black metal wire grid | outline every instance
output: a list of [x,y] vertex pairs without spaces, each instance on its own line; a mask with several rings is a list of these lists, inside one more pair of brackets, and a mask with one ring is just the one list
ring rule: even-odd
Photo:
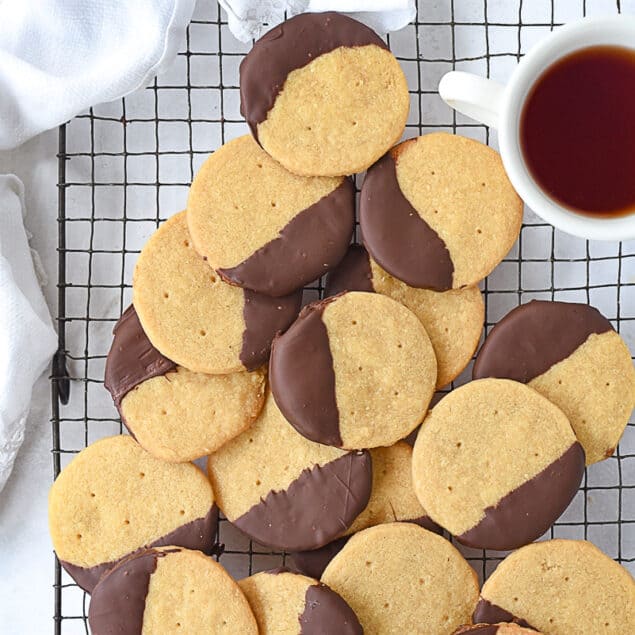
[[[53,467],[55,477],[75,454],[95,439],[124,431],[103,385],[103,367],[113,325],[130,300],[131,271],[140,248],[159,223],[184,206],[188,185],[204,157],[221,143],[247,131],[238,111],[238,65],[248,48],[235,41],[214,0],[200,0],[175,66],[145,89],[112,104],[92,108],[59,129],[58,312],[59,351],[53,363],[52,382]],[[465,2],[440,0],[434,3],[421,1],[416,23],[387,38],[406,72],[411,90],[411,112],[405,136],[411,137],[436,129],[446,129],[496,145],[496,132],[456,115],[440,102],[435,87],[442,73],[457,68],[504,79],[531,43],[559,24],[597,10],[635,12],[635,3],[576,1]],[[528,211],[518,244],[482,286],[486,304],[486,330],[515,305],[533,298],[579,300],[598,306],[633,348],[635,344],[635,243],[605,244],[584,242],[560,233]],[[590,539],[630,570],[635,569],[635,423],[630,423],[615,456],[588,469],[576,500],[546,536]],[[285,556],[253,544],[221,519],[218,540],[227,546],[219,561],[238,577],[279,564]],[[87,598],[54,560],[54,633],[89,633],[86,620]],[[487,576],[505,554],[460,548],[482,578]],[[322,293],[322,283],[307,288],[308,298]],[[452,386],[466,382],[469,369]]]

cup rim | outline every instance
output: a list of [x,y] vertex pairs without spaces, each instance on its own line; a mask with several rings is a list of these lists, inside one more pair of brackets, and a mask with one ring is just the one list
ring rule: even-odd
[[[573,51],[596,45],[580,42],[578,46],[559,48],[560,43],[568,40],[577,33],[583,33],[592,29],[596,39],[602,39],[602,29],[626,29],[634,34],[632,47],[635,51],[635,16],[619,16],[587,17],[564,25],[533,47],[520,61],[505,88],[499,128],[499,147],[504,165],[512,184],[525,203],[540,217],[555,227],[572,235],[591,240],[625,240],[635,238],[635,209],[630,213],[609,218],[597,217],[573,211],[559,204],[545,193],[535,181],[525,163],[519,141],[520,113],[530,88],[543,70],[554,62]],[[616,43],[608,37],[606,44]]]

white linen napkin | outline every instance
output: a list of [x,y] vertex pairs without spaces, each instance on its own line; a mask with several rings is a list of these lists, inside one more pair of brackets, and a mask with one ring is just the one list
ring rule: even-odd
[[32,136],[58,125],[90,106],[116,99],[148,84],[162,67],[173,60],[193,12],[195,0],[0,0],[0,149],[16,147]]
[[288,17],[307,11],[314,12],[336,11],[348,14],[352,17],[366,24],[381,34],[399,30],[415,18],[416,12],[415,0],[218,0],[227,13],[229,28],[236,38],[244,42],[259,37],[267,31],[284,20],[285,10]]
[[23,221],[24,206],[23,185],[17,177],[10,175],[0,175],[0,491],[4,485],[12,469],[15,457],[24,439],[25,425],[29,409],[33,385],[48,365],[57,345],[57,339],[45,301],[37,279]]

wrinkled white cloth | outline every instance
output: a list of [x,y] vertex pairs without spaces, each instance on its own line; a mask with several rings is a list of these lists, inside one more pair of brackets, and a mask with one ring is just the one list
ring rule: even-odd
[[219,0],[220,5],[226,10],[229,28],[236,38],[244,42],[259,37],[271,28],[284,20],[285,10],[288,17],[307,11],[314,12],[336,11],[347,14],[371,27],[380,34],[384,34],[401,29],[415,18],[416,12],[415,0]]
[[58,125],[90,106],[116,99],[148,84],[162,67],[173,60],[193,12],[195,0],[0,0],[0,150],[16,147],[34,135]]
[[23,222],[24,207],[23,184],[17,177],[10,175],[0,175],[0,491],[8,479],[17,453],[24,439],[25,427],[34,383],[48,366],[57,345],[57,339],[35,271],[32,256]]

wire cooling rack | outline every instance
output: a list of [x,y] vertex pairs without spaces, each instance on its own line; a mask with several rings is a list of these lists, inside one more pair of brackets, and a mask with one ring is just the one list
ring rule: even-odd
[[[222,143],[247,131],[239,112],[238,65],[249,47],[234,40],[214,0],[200,0],[182,50],[173,66],[147,87],[121,100],[92,108],[59,129],[59,352],[55,360],[52,379],[53,458],[55,475],[85,446],[101,437],[122,432],[121,423],[102,382],[106,354],[110,345],[112,327],[131,299],[131,273],[140,249],[161,221],[185,207],[188,184],[205,157]],[[523,53],[557,25],[592,13],[635,12],[635,0],[599,1],[421,0],[416,23],[389,37],[390,46],[403,65],[411,91],[411,108],[405,138],[441,128],[497,145],[496,133],[454,113],[442,103],[435,90],[441,76],[450,69],[468,70],[505,81]],[[619,244],[585,242],[560,233],[527,210],[520,240],[502,264],[483,283],[487,330],[515,305],[537,298],[588,302],[601,309],[635,351],[635,241]],[[635,423],[630,423],[615,456],[588,469],[580,492],[546,537],[586,538],[631,570],[635,569]],[[237,578],[280,564],[282,556],[252,543],[225,521],[220,521],[219,540],[227,547],[220,560]],[[87,598],[55,561],[54,578],[55,604],[54,633],[87,633]],[[505,554],[460,548],[482,578],[487,576]],[[306,293],[313,298],[323,290],[320,283]],[[454,384],[466,382],[470,368]]]

